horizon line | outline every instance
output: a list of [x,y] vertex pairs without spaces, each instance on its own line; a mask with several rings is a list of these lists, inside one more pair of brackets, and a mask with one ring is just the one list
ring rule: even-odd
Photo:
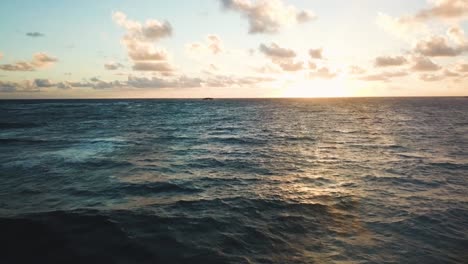
[[426,96],[422,95],[420,96],[362,96],[330,97],[173,97],[175,98],[167,97],[149,97],[145,98],[137,97],[133,98],[131,97],[127,98],[117,97],[89,97],[69,98],[71,97],[63,98],[0,98],[0,101],[10,101],[17,100],[15,101],[24,100],[24,101],[31,100],[29,101],[36,100],[192,100],[202,100],[206,98],[211,98],[215,100],[237,100],[260,99],[352,99],[379,98],[468,98],[468,95],[450,95],[430,96]]

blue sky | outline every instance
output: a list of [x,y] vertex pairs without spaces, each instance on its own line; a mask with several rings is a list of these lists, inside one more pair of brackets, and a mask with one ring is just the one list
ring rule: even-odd
[[[328,0],[228,0],[229,5],[222,8],[222,0],[158,1],[153,0],[125,1],[21,1],[3,1],[0,11],[0,31],[2,38],[0,45],[0,98],[144,97],[212,97],[348,96],[466,95],[466,43],[447,32],[461,32],[467,29],[468,0],[413,1],[355,0],[348,1]],[[173,68],[169,73],[150,69],[137,70],[135,66],[143,61],[137,61],[130,55],[131,45],[136,44],[141,48],[165,51],[165,62]],[[125,14],[127,22],[139,23],[143,29],[147,20],[170,23],[172,29],[169,35],[142,40],[132,29],[116,22],[115,13]],[[455,50],[454,54],[436,54],[422,48],[434,44],[437,37],[443,38],[447,47]],[[274,24],[274,32],[258,32],[249,35],[249,19]],[[266,47],[293,51],[295,56],[282,58],[258,49],[263,43]],[[304,10],[313,14],[303,22],[290,19]],[[322,59],[308,57],[310,49],[322,49]],[[53,59],[39,62],[32,57],[39,53],[44,54]],[[380,56],[390,60],[391,65],[377,66],[376,62]],[[221,48],[216,54],[208,48],[212,40]],[[124,38],[130,35],[138,42],[125,42]],[[419,68],[415,65],[429,66],[427,60],[438,66]],[[17,68],[19,62],[25,62],[29,68]],[[109,70],[104,65],[118,65],[117,69]],[[450,8],[463,9],[454,16]],[[36,32],[41,36],[31,37],[26,34]],[[351,69],[359,68],[359,73],[350,74]],[[270,16],[263,21],[262,12]],[[146,65],[155,62],[144,59]],[[397,56],[402,63],[394,63]],[[293,70],[284,68],[298,66]]]

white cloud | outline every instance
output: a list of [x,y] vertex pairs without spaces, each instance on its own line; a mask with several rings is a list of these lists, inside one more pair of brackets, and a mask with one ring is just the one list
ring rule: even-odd
[[468,46],[464,45],[460,46],[450,46],[446,38],[441,36],[433,36],[428,39],[422,40],[417,43],[414,51],[425,56],[435,57],[439,56],[443,56],[452,57],[457,56],[468,50]]
[[420,11],[415,15],[415,19],[424,20],[432,19],[436,18],[443,19],[465,19],[468,15],[468,1],[464,0],[433,0],[429,1],[432,5],[430,8],[424,9]]
[[441,69],[441,66],[438,65],[428,58],[424,57],[416,57],[413,59],[414,63],[411,69],[414,71],[437,71]]
[[168,68],[172,68],[167,61],[168,59],[168,54],[166,50],[162,48],[156,48],[153,43],[162,39],[172,35],[172,27],[169,22],[165,21],[163,22],[153,19],[148,20],[143,24],[137,21],[131,20],[122,12],[114,12],[112,17],[115,23],[127,30],[126,35],[123,37],[122,42],[126,47],[129,57],[134,63],[133,69],[139,71],[169,71]]
[[117,70],[124,67],[124,65],[120,63],[114,62],[109,62],[104,64],[104,68],[107,70]]
[[407,76],[408,74],[407,72],[403,71],[397,71],[393,72],[382,72],[373,74],[369,74],[364,76],[359,77],[359,80],[368,81],[375,81],[390,82],[393,78],[397,78]]
[[313,59],[323,59],[323,49],[321,48],[317,49],[310,49],[309,52],[309,56]]
[[133,65],[133,70],[138,71],[145,71],[164,72],[170,72],[174,71],[174,68],[169,64],[165,62],[135,62],[134,67]]
[[186,48],[190,53],[194,53],[206,51],[216,55],[222,53],[224,50],[223,43],[221,39],[218,35],[212,34],[206,36],[206,38],[204,43],[197,42],[186,44]]
[[397,37],[405,40],[410,41],[420,36],[424,36],[428,34],[429,28],[425,24],[415,20],[408,16],[404,17],[393,17],[389,15],[383,13],[379,13],[377,17],[377,25],[386,31],[393,35]]
[[4,64],[0,65],[0,70],[9,71],[34,71],[38,69],[53,65],[55,63],[59,60],[44,53],[41,52],[39,53],[34,54],[32,60],[28,62],[23,61],[19,61],[13,64]]
[[278,33],[282,27],[310,21],[316,18],[312,11],[306,10],[299,10],[293,6],[284,4],[281,0],[257,0],[253,1],[249,0],[220,0],[224,8],[241,13],[245,17],[246,17],[249,23],[249,34],[264,33]]
[[403,65],[407,63],[407,59],[405,57],[401,56],[393,56],[395,57],[389,56],[380,56],[376,58],[374,64],[377,67],[382,67],[399,66]]
[[314,71],[309,73],[309,78],[312,79],[318,78],[321,79],[331,79],[335,78],[338,74],[337,72],[334,72],[327,67],[322,67]]
[[259,48],[260,51],[267,56],[273,59],[278,59],[293,58],[297,55],[296,54],[293,50],[285,48],[280,47],[279,45],[275,43],[271,43],[270,45],[261,44]]

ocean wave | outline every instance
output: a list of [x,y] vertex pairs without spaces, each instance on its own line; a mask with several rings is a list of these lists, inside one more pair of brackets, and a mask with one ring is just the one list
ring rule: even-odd
[[25,122],[21,123],[17,122],[12,122],[6,123],[2,122],[1,124],[0,122],[0,129],[11,129],[28,128],[32,128],[39,127],[45,125],[44,123],[38,123],[40,122],[35,123],[31,122]]
[[44,144],[49,142],[47,140],[31,138],[0,138],[0,143],[5,144],[10,144],[14,145],[23,144]]

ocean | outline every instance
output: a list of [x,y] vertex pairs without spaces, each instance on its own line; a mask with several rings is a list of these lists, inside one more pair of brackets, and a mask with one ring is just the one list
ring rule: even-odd
[[0,263],[468,263],[468,98],[360,98],[338,99],[218,99],[212,100],[0,100]]

